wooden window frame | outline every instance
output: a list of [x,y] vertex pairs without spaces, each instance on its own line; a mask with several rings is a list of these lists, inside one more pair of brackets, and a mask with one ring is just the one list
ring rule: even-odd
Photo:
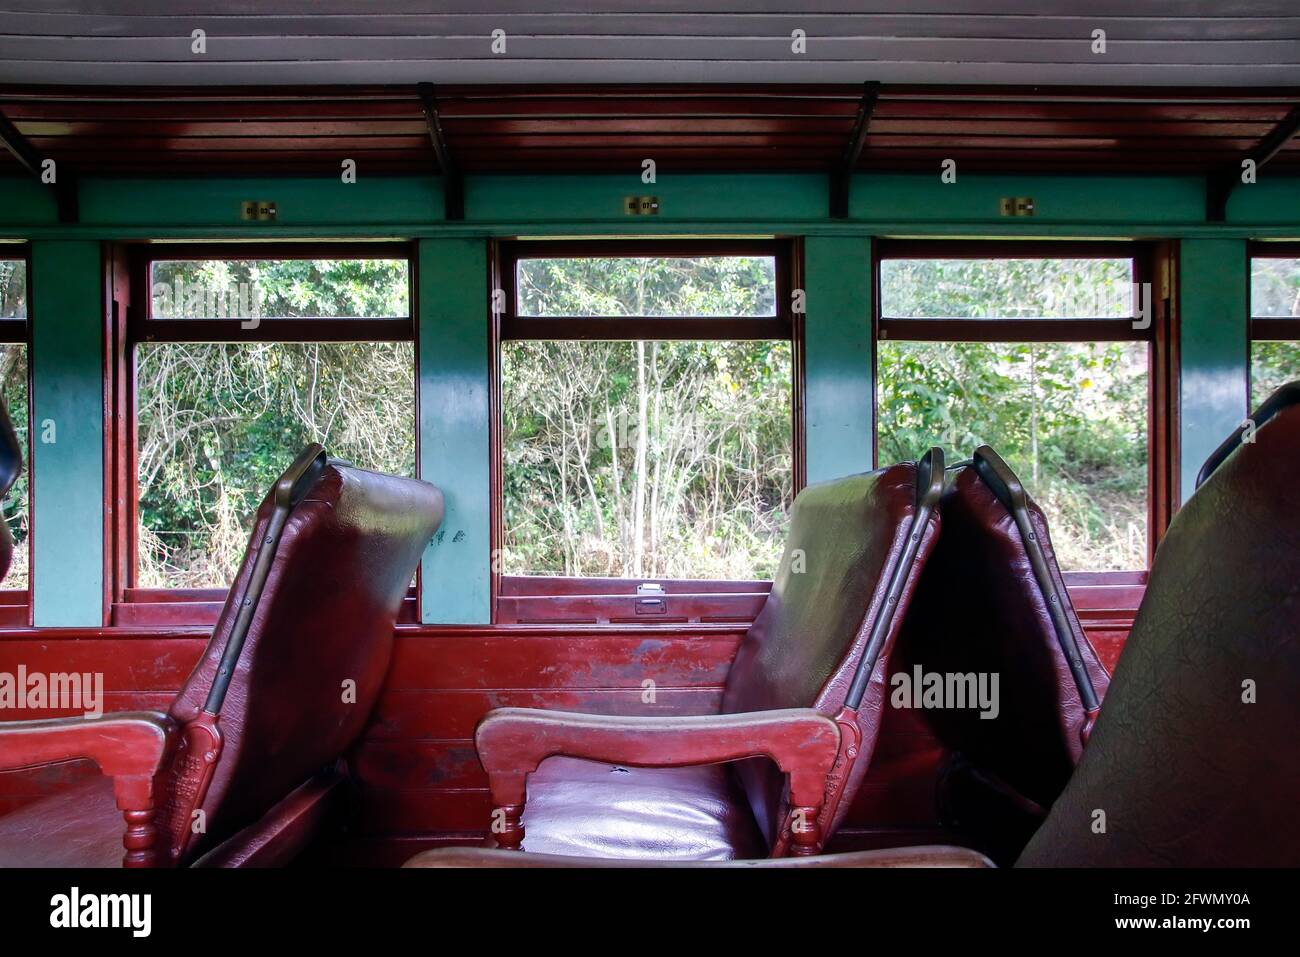
[[[116,522],[106,517],[109,573],[106,577],[106,621],[113,626],[212,626],[226,597],[227,588],[143,588],[137,587],[139,502],[137,445],[136,346],[142,343],[365,342],[414,342],[418,348],[418,256],[414,242],[317,242],[121,244],[110,247],[106,280],[109,307],[107,315],[105,397],[108,415],[118,426],[105,432],[111,445],[106,456],[106,497],[111,492]],[[153,319],[150,270],[154,261],[223,260],[352,259],[400,259],[408,262],[408,318],[351,318],[267,319],[255,329],[241,329],[240,319]],[[418,622],[418,571],[417,584],[404,603],[398,622]],[[416,417],[416,460],[418,464],[420,435],[417,367],[411,379]]]
[[1300,241],[1272,242],[1255,241],[1247,245],[1247,278],[1246,293],[1247,301],[1248,333],[1250,341],[1300,341],[1300,317],[1256,317],[1253,312],[1251,273],[1250,266],[1254,259],[1300,259]]
[[28,438],[23,467],[28,471],[28,536],[24,544],[28,553],[28,569],[29,583],[26,588],[0,587],[0,627],[26,627],[31,625],[31,611],[32,577],[34,573],[32,548],[34,541],[35,510],[34,506],[35,490],[32,480],[31,427],[32,366],[31,357],[31,326],[32,302],[30,245],[26,243],[0,244],[0,261],[23,263],[26,290],[27,314],[24,318],[0,318],[0,344],[24,344],[27,357],[28,405]]
[[[803,410],[803,316],[793,311],[792,290],[802,283],[802,243],[795,237],[749,239],[672,239],[638,238],[605,240],[511,239],[494,242],[491,252],[492,288],[504,292],[503,308],[493,316],[490,365],[492,547],[496,556],[504,553],[504,470],[502,441],[501,346],[504,341],[729,341],[782,340],[791,342],[792,490],[796,496],[806,482]],[[687,258],[691,257],[770,256],[775,260],[775,315],[770,317],[522,317],[517,315],[516,269],[521,258]],[[520,624],[679,625],[683,623],[748,622],[756,596],[766,595],[770,581],[681,580],[644,577],[510,576],[502,574],[494,561],[492,584],[492,624]],[[661,584],[669,606],[663,615],[637,617],[634,605],[638,584]]]
[[[659,340],[748,340],[785,339],[793,337],[791,245],[789,240],[713,240],[637,239],[633,240],[515,240],[499,243],[499,287],[504,293],[504,307],[499,318],[501,340]],[[713,258],[730,256],[772,257],[775,262],[775,315],[770,317],[556,317],[530,317],[517,315],[517,264],[524,259],[637,258]]]
[[1076,241],[962,240],[879,240],[876,245],[873,305],[877,340],[947,342],[1045,342],[1146,341],[1152,338],[1151,330],[1134,330],[1131,318],[1114,319],[1105,317],[1057,319],[1016,318],[913,318],[889,317],[882,314],[880,263],[889,259],[950,259],[973,260],[1032,259],[1130,259],[1134,262],[1133,283],[1150,282],[1151,276],[1143,244],[1127,241]]
[[[874,242],[872,286],[873,330],[875,341],[958,342],[1148,342],[1148,514],[1147,559],[1149,569],[1157,545],[1177,505],[1177,415],[1172,398],[1178,379],[1174,265],[1178,259],[1172,244],[1138,240],[1007,240],[881,239]],[[880,263],[890,259],[1108,259],[1130,259],[1133,263],[1133,283],[1152,283],[1152,318],[1148,329],[1136,329],[1131,318],[1020,319],[944,319],[887,317],[882,314]],[[1066,581],[1114,585],[1145,584],[1147,569],[1116,571],[1070,570]],[[875,408],[873,436],[873,461],[878,465],[879,408]],[[878,349],[873,349],[873,408],[876,401],[878,377]]]
[[[131,345],[141,342],[307,342],[414,341],[416,320],[416,254],[410,242],[341,243],[333,242],[310,243],[296,242],[256,244],[240,243],[151,244],[132,247],[132,282],[140,307],[130,311],[127,330]],[[304,259],[396,259],[408,261],[408,317],[375,318],[267,318],[254,329],[241,328],[240,318],[206,319],[155,318],[152,314],[151,269],[153,262],[220,260],[235,261]]]

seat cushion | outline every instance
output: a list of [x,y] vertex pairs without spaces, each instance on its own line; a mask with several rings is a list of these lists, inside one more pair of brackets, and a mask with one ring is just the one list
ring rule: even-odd
[[863,868],[990,868],[995,865],[979,852],[963,847],[933,845],[869,850],[801,857],[770,858],[759,860],[711,861],[686,864],[671,861],[615,860],[518,853],[510,850],[480,847],[446,847],[431,849],[416,855],[402,865],[406,868],[632,868],[683,866],[732,869],[753,868],[764,870]]
[[127,826],[115,802],[111,777],[96,776],[0,817],[0,868],[20,867],[77,868],[120,868],[125,851],[122,842]]
[[528,799],[523,818],[525,852],[571,856],[665,860],[721,860],[766,857],[767,852],[745,798],[726,765],[673,768],[628,768],[565,757],[554,757],[544,761],[528,781]]

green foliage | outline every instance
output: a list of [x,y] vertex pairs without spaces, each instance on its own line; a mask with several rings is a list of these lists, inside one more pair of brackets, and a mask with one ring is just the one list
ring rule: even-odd
[[1280,259],[1256,257],[1251,260],[1251,315],[1263,317],[1300,317],[1300,259]]
[[1266,341],[1262,340],[1251,343],[1251,408],[1256,408],[1275,390],[1282,385],[1292,381],[1300,380],[1300,341]]
[[[508,342],[502,352],[505,571],[513,573],[743,578],[771,576],[780,554],[792,483],[791,349],[788,342],[609,342]],[[139,583],[148,587],[225,585],[242,557],[249,519],[270,484],[305,441],[315,441],[365,467],[413,475],[416,466],[412,344],[143,344],[136,351],[141,530]],[[1145,563],[1147,361],[1143,344],[881,343],[878,355],[880,460],[912,459],[933,443],[959,458],[986,441],[1005,455],[1049,513],[1062,564],[1077,568],[1135,567]],[[550,316],[761,316],[775,313],[772,260],[761,258],[531,260],[520,265],[521,314]],[[901,316],[1126,315],[1128,263],[1026,261],[893,262],[882,275],[888,314]],[[381,317],[409,313],[406,265],[388,261],[285,260],[248,263],[159,263],[153,278],[160,315],[177,304],[176,287],[201,291],[179,295],[180,314],[231,317],[230,302],[205,293],[255,284],[262,317]],[[1300,345],[1258,342],[1252,355],[1256,391],[1300,375]],[[27,428],[26,355],[21,345],[4,347],[3,392],[24,440]],[[19,542],[26,538],[26,474],[3,507]],[[0,271],[0,299],[12,315],[18,280]],[[16,564],[10,585],[26,575]]]
[[228,584],[241,559],[252,515],[270,486],[304,444],[317,440],[332,454],[366,468],[412,476],[415,472],[413,346],[404,343],[355,343],[143,344],[137,348],[137,389],[140,510],[139,583],[146,587],[202,587]]
[[788,342],[510,342],[503,351],[505,572],[510,573],[735,578],[770,577],[779,561],[782,532],[791,497],[791,356]]
[[409,316],[408,262],[401,260],[301,260],[246,260],[162,261],[154,263],[151,284],[154,316],[182,318],[248,317],[248,311],[235,308],[235,303],[258,303],[253,314],[266,318],[376,318]]
[[[967,457],[981,444],[990,444],[1004,456],[1048,515],[1058,558],[1065,568],[1101,570],[1143,567],[1146,563],[1148,351],[1144,343],[1083,343],[881,342],[878,351],[878,444],[881,463],[913,458],[931,444],[943,445],[951,457]],[[1120,318],[1132,315],[1131,265],[1127,259],[1014,260],[887,260],[881,263],[882,313],[893,318],[967,318],[975,331],[981,318]]]
[[758,317],[775,315],[774,259],[759,257],[717,257],[713,258],[609,258],[521,260],[518,277],[519,314],[527,316],[593,317],[646,316],[657,317]]
[[[135,352],[140,529],[137,581],[143,587],[198,587],[227,585],[241,560],[253,514],[268,488],[305,443],[319,441],[330,453],[366,468],[413,476],[415,468],[414,351],[409,343],[193,343],[140,344]],[[203,293],[255,282],[260,291],[261,317],[379,317],[409,315],[406,262],[384,260],[287,260],[248,262],[169,262],[157,264],[154,275],[155,308],[174,304],[177,287],[185,316],[230,316],[229,305]]]
[[[26,459],[30,418],[29,411],[27,346],[23,344],[0,344],[0,392]],[[15,545],[12,562],[4,583],[5,588],[23,589],[29,586],[29,472],[24,461],[24,466],[0,507],[4,521],[8,524]]]
[[1132,268],[1128,259],[1028,259],[904,260],[888,259],[881,262],[881,313],[890,318],[1126,318],[1132,315]]
[[[507,573],[737,578],[768,577],[775,571],[792,487],[791,357],[789,343],[763,342],[523,342],[506,344],[502,363],[505,559]],[[518,275],[520,314],[565,317],[678,316],[774,316],[774,260],[760,256],[692,259],[619,258],[522,260]]]
[[0,318],[22,318],[26,316],[27,303],[26,288],[26,274],[25,263],[20,260],[0,260]]

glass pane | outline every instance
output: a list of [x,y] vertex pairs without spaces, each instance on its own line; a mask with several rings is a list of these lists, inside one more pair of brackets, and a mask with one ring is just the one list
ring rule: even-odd
[[531,317],[775,317],[775,257],[647,258],[564,258],[519,260],[517,271],[517,315]]
[[409,318],[409,263],[403,259],[296,259],[292,260],[238,260],[156,261],[151,265],[151,315],[158,319]]
[[953,460],[967,458],[980,444],[989,444],[1005,458],[1048,517],[1052,539],[1061,567],[1074,570],[1138,569],[1147,566],[1148,348],[1140,342],[1015,344],[899,342],[879,343],[879,461],[883,464],[915,458],[931,445],[942,445]]
[[20,260],[0,260],[0,318],[27,318],[27,299],[25,262]]
[[520,342],[507,342],[502,349],[505,572],[511,574],[743,579],[772,577],[780,557],[792,488],[791,348],[789,342]]
[[25,344],[0,343],[0,395],[3,399],[23,451],[23,468],[0,506],[14,541],[14,550],[9,571],[0,587],[7,589],[26,589],[29,585],[29,501],[28,440],[29,418],[27,348]]
[[1300,317],[1300,258],[1277,259],[1256,257],[1251,260],[1251,315],[1262,317]]
[[881,315],[888,318],[961,318],[984,319],[1031,318],[1054,319],[1089,318],[1125,319],[1133,317],[1132,259],[885,259],[880,262]]
[[1251,343],[1251,409],[1255,409],[1277,388],[1289,382],[1300,380],[1300,341],[1266,341],[1258,340]]
[[385,343],[166,343],[137,345],[137,414],[139,474],[138,583],[143,587],[227,587],[238,567],[256,508],[274,480],[308,441],[322,442],[330,453],[364,468],[405,475],[415,475],[414,351],[410,342]]

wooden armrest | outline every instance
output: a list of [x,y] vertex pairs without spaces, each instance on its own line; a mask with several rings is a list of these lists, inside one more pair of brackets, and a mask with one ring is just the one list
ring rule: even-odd
[[176,742],[178,729],[173,719],[159,712],[122,712],[96,719],[70,718],[0,723],[0,769],[11,770],[83,758],[92,760],[113,780],[116,802],[126,822],[124,867],[144,867],[156,864],[155,779],[160,774]]
[[661,717],[596,715],[517,708],[492,710],[479,724],[474,735],[478,755],[488,775],[494,808],[492,830],[499,846],[519,849],[524,836],[521,819],[526,800],[526,779],[545,758],[558,755],[640,767],[673,767],[730,762],[752,757],[768,757],[790,777],[791,833],[795,854],[816,854],[821,840],[818,818],[825,798],[827,777],[836,759],[840,736],[837,724],[813,709],[792,709],[737,714]]

